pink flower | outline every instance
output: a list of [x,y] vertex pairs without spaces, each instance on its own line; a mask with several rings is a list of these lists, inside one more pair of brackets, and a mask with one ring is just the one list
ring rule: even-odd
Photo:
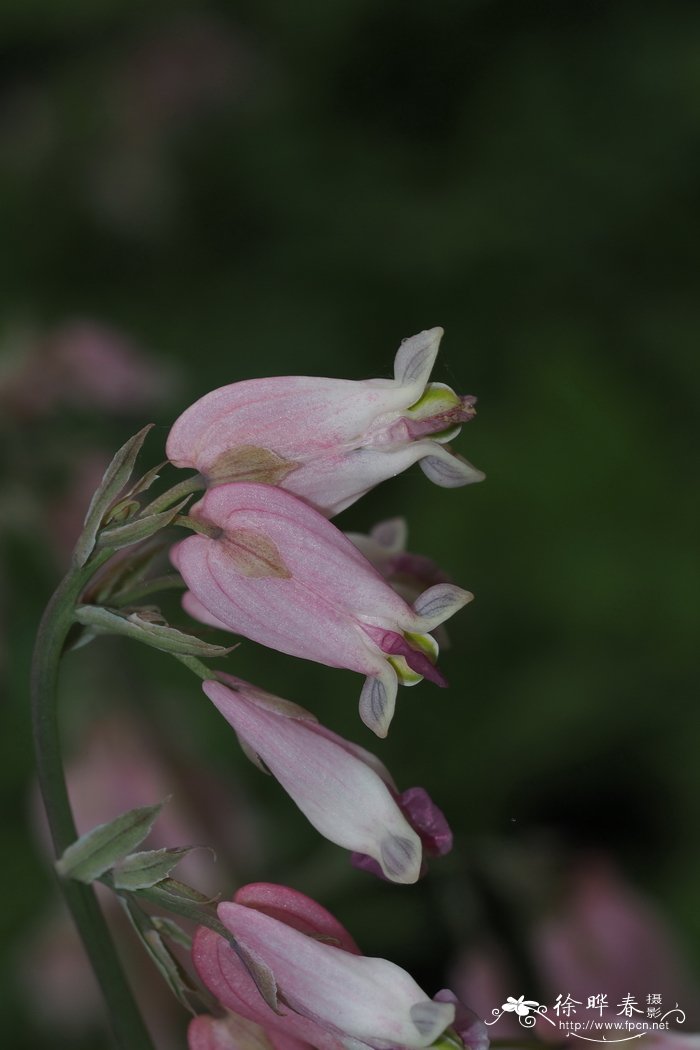
[[375,756],[320,725],[309,712],[226,674],[219,676],[226,682],[204,681],[202,689],[235,730],[244,749],[255,761],[276,777],[314,827],[330,841],[355,852],[353,862],[398,883],[414,883],[423,871],[423,843],[433,856],[450,850],[453,838],[444,817],[422,788],[414,788],[400,796],[387,769]]
[[426,476],[442,487],[454,487],[481,480],[485,476],[452,451],[447,443],[458,434],[462,424],[475,416],[474,397],[460,397],[446,385],[428,382],[443,331],[436,327],[404,341],[396,354],[393,380],[381,379],[355,381],[305,377],[264,378],[239,382],[208,393],[182,414],[171,429],[166,448],[168,457],[176,466],[196,468],[211,486],[233,481],[257,481],[281,486],[332,517],[382,481],[394,476],[418,461]]
[[[188,1027],[188,1050],[314,1050],[310,1043],[298,1039],[279,1030],[266,1029],[255,1022],[227,1010],[224,1016],[219,1017],[203,1014],[193,1018]],[[341,1050],[338,1040],[328,1040],[326,1045],[329,1050]],[[316,1050],[327,1050],[320,1041],[316,1043]]]
[[192,957],[201,980],[223,1006],[273,1031],[280,1031],[325,1050],[354,1046],[419,1048],[429,1046],[456,1020],[456,1002],[431,1000],[405,971],[385,959],[363,957],[343,927],[317,903],[289,888],[268,884],[254,884],[238,890],[233,901],[218,905],[219,919],[233,935],[243,956],[249,960],[277,1001],[277,1013],[262,1000],[255,983],[228,942],[208,929],[197,930]]
[[472,599],[468,592],[449,584],[439,584],[422,593],[411,608],[389,585],[340,531],[319,513],[285,491],[267,485],[238,482],[210,489],[192,515],[213,527],[213,536],[194,535],[177,544],[170,555],[190,590],[183,600],[184,608],[196,618],[215,623],[282,652],[334,666],[355,670],[367,676],[360,700],[361,717],[379,736],[385,736],[393,714],[398,683],[415,685],[423,676],[442,686],[447,683],[434,665],[439,647],[429,632]]

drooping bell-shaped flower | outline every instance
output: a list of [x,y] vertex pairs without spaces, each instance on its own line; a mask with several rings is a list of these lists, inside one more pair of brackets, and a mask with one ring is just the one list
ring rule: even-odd
[[453,838],[444,817],[422,788],[412,788],[400,795],[388,770],[374,755],[320,725],[309,712],[234,677],[220,674],[221,681],[204,681],[203,691],[235,730],[242,745],[251,758],[274,775],[315,828],[329,840],[353,852],[353,863],[398,883],[414,883],[424,871],[423,850],[431,856],[449,851]]
[[444,330],[435,327],[404,341],[396,354],[393,379],[356,381],[294,376],[245,380],[210,392],[187,409],[172,426],[165,449],[173,465],[197,469],[211,486],[234,481],[261,482],[284,487],[331,518],[378,484],[419,462],[424,473],[439,486],[455,487],[484,479],[484,475],[451,450],[449,443],[475,414],[475,397],[458,395],[444,384],[428,382]]
[[230,945],[220,936],[207,929],[197,930],[192,955],[200,979],[224,1006],[270,1029],[284,1030],[295,1037],[330,1050],[333,1042],[350,1050],[360,1044],[380,1050],[386,1047],[420,1048],[429,1046],[456,1020],[456,1003],[431,1000],[406,971],[386,960],[361,956],[348,934],[326,910],[302,894],[283,886],[255,884],[239,889],[232,902],[221,903],[217,909],[220,920],[234,937],[244,958],[249,960],[276,1001],[277,1013],[262,998],[255,983]]
[[314,509],[286,492],[267,484],[239,483],[210,488],[191,513],[211,534],[194,534],[175,546],[170,556],[189,588],[182,603],[190,614],[288,654],[359,672],[367,676],[360,700],[361,718],[379,736],[385,736],[392,718],[398,683],[413,685],[424,677],[442,686],[447,683],[434,665],[439,648],[430,632],[470,600],[471,594],[453,585],[441,583],[426,590],[410,607],[388,584],[341,531]]

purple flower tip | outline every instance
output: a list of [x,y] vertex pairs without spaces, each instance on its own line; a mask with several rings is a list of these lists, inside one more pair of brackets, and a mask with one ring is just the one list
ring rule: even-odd
[[423,787],[414,787],[402,792],[398,799],[400,808],[421,839],[426,853],[431,856],[442,856],[451,851],[453,844],[453,834],[443,813],[430,797]]
[[490,1042],[485,1024],[474,1012],[467,1007],[448,989],[443,989],[433,997],[435,1002],[444,1002],[453,1003],[457,1009],[452,1027],[463,1042],[465,1050],[488,1050]]

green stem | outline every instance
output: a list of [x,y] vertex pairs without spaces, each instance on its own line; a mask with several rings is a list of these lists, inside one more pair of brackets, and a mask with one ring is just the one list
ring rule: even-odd
[[[55,852],[57,858],[78,837],[67,791],[61,753],[56,697],[60,660],[66,639],[74,620],[75,605],[91,576],[114,552],[105,549],[82,568],[73,568],[61,583],[47,606],[38,631],[32,666],[32,720],[39,782]],[[92,888],[72,880],[59,880],[63,895],[81,936],[107,1004],[116,1045],[124,1050],[153,1050],[153,1044],[142,1019],[123,971],[108,928]]]
[[175,657],[203,681],[212,680],[216,680],[218,676],[216,672],[207,666],[195,657],[183,654],[174,653]]
[[172,487],[164,493],[157,497],[141,511],[141,517],[163,511],[173,506],[186,496],[194,492],[204,489],[207,485],[204,479],[200,474],[195,474]]

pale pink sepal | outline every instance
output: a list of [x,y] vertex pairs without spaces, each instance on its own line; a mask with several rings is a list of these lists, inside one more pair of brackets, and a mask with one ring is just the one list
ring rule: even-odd
[[204,692],[231,725],[247,748],[260,758],[320,834],[343,848],[368,855],[374,859],[387,879],[400,883],[414,883],[420,875],[422,863],[421,840],[403,814],[387,784],[391,779],[386,769],[377,772],[378,760],[319,724],[300,708],[293,708],[290,715],[288,704],[230,676],[222,676],[227,684],[208,680],[202,684]]
[[416,1048],[429,1046],[455,1020],[455,1004],[432,1002],[406,971],[386,960],[352,955],[338,948],[314,939],[263,913],[236,903],[221,903],[217,909],[219,917],[245,951],[264,962],[274,975],[281,1000],[295,1012],[337,1035],[375,1047],[398,1046]]
[[311,1044],[280,1030],[267,1030],[255,1022],[228,1011],[224,1016],[216,1017],[204,1014],[194,1018],[187,1028],[188,1050],[312,1050]]
[[425,462],[425,472],[440,485],[455,486],[483,479],[483,474],[453,454],[445,444],[474,413],[474,398],[460,398],[442,384],[427,384],[444,330],[435,327],[403,341],[395,357],[394,378],[354,381],[292,376],[247,380],[212,391],[187,409],[173,425],[166,445],[168,458],[177,466],[195,468],[213,485],[234,481],[255,481],[278,485],[306,500],[328,516],[334,516],[374,486],[420,460]]
[[[218,538],[195,534],[177,544],[171,556],[195,600],[186,600],[195,617],[204,605],[206,622],[226,625],[226,629],[283,652],[332,666],[354,670],[369,677],[361,697],[361,714],[367,725],[380,736],[386,735],[393,712],[398,682],[396,667],[387,661],[397,651],[395,635],[429,633],[471,599],[471,594],[450,584],[440,584],[421,594],[412,608],[388,584],[347,537],[317,511],[277,487],[251,483],[225,484],[209,490],[195,509],[196,516],[220,530]],[[407,638],[419,657],[424,650]],[[251,559],[250,550],[263,552]],[[387,648],[376,639],[387,638]],[[421,671],[411,681],[419,681]]]

